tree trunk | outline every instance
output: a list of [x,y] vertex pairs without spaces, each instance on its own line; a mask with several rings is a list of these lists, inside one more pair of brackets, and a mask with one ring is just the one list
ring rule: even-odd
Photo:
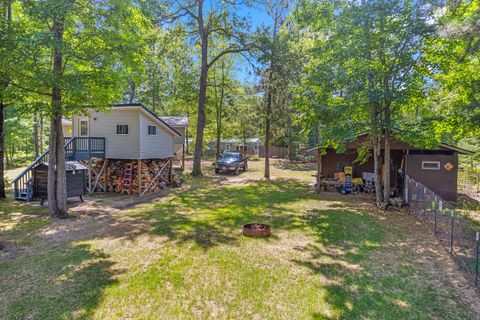
[[58,17],[53,24],[53,34],[56,41],[53,50],[53,75],[54,81],[52,87],[52,109],[50,135],[48,176],[48,203],[50,215],[54,218],[66,218],[68,209],[67,204],[66,181],[65,160],[63,135],[62,126],[62,97],[61,93],[60,80],[62,76],[63,60],[62,45],[63,37],[64,17]]
[[391,152],[391,141],[390,122],[391,102],[388,100],[385,101],[384,119],[385,123],[384,146],[384,166],[383,175],[384,192],[383,199],[385,208],[387,207],[390,196],[390,182],[391,178],[390,176]]
[[205,116],[206,94],[207,87],[208,67],[208,36],[205,32],[201,32],[201,65],[200,82],[199,91],[198,112],[196,138],[194,153],[194,157],[192,175],[195,176],[202,176],[201,163],[203,148],[203,136],[205,124]]
[[221,78],[220,89],[220,99],[219,103],[216,104],[216,120],[217,125],[216,136],[216,158],[218,159],[220,156],[221,151],[220,148],[221,141],[222,123],[223,107],[225,78],[224,71],[224,61],[222,60]]
[[[2,85],[2,88],[0,88],[0,198],[6,198],[5,185],[5,175],[4,171],[5,167],[5,143],[4,138],[5,110],[4,91],[6,90],[6,86]],[[3,2],[3,13],[4,19],[7,23],[8,31],[11,27],[12,15],[12,0],[8,0]]]
[[39,151],[41,155],[43,152],[43,145],[44,127],[44,120],[43,113],[40,113],[39,134]]
[[383,197],[381,185],[381,147],[382,133],[379,118],[379,102],[373,101],[372,97],[375,88],[373,71],[371,65],[372,55],[371,51],[370,28],[370,22],[369,15],[370,13],[368,0],[362,0],[361,3],[365,14],[364,27],[364,31],[366,47],[366,58],[369,64],[368,79],[369,102],[370,108],[370,117],[371,133],[370,131],[371,144],[373,149],[374,171],[375,192],[377,205],[381,206],[383,202]]
[[216,138],[216,159],[219,159],[221,151],[221,121],[218,109],[218,105],[217,108],[217,116],[216,114],[217,119]]
[[36,114],[35,113],[33,117],[34,127],[34,144],[35,158],[39,158],[38,157],[40,153],[39,140],[39,129],[38,118]]
[[4,121],[5,121],[4,117],[5,111],[4,112],[5,107],[4,102],[2,96],[0,103],[0,198],[6,198],[5,188],[4,165],[5,152],[4,137]]
[[[189,124],[189,120],[188,122],[187,127],[185,129],[185,149],[186,149],[185,151],[188,156],[189,153],[189,130],[188,126]],[[189,114],[187,111],[187,118],[189,119]]]
[[376,200],[377,205],[381,206],[383,203],[382,185],[381,174],[382,159],[381,156],[381,143],[379,142],[375,144],[374,144],[373,148],[374,158],[374,176]]
[[129,85],[130,92],[129,95],[130,95],[129,99],[129,103],[133,103],[135,99],[136,92],[136,88],[135,83],[133,80],[130,80]]
[[[269,151],[270,143],[270,132],[271,120],[273,88],[273,76],[274,78],[273,62],[275,58],[275,54],[274,49],[272,49],[270,61],[269,72],[268,84],[267,89],[267,102],[265,112],[265,170],[264,177],[268,180],[270,180],[270,166],[269,159],[270,155]],[[276,39],[277,31],[280,21],[276,11],[274,15],[272,37],[272,42],[275,43]],[[276,7],[275,10],[279,10]]]
[[[270,153],[269,155],[270,139],[270,116],[271,112],[272,96],[271,89],[269,86],[268,91],[267,98],[267,102],[265,112],[265,144],[264,149],[265,149],[264,153],[265,159],[265,169],[264,176],[268,181],[270,178],[270,170],[269,159]],[[272,72],[270,72],[269,80],[270,79],[272,78]]]
[[287,131],[288,137],[288,157],[289,161],[293,161],[294,159],[294,155],[293,136],[292,119],[290,115],[289,114]]
[[11,162],[11,155],[10,157],[11,153],[11,149],[10,147],[10,152],[7,151],[9,150],[4,149],[6,164],[7,169],[9,166],[10,168]]
[[245,158],[247,155],[247,142],[245,126],[244,125],[242,130],[243,140],[243,145],[242,150],[242,154]]
[[381,136],[380,131],[378,128],[378,121],[379,107],[378,103],[373,102],[371,105],[371,142],[373,147],[374,167],[375,186],[376,194],[376,201],[377,205],[382,205],[383,201],[383,196],[381,186]]

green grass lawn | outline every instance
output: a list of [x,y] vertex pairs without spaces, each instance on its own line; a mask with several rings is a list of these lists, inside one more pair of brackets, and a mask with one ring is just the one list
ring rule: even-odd
[[[312,172],[293,166],[275,166],[273,173],[277,178],[271,182],[261,181],[261,163],[252,163],[251,171],[239,177],[207,177],[190,180],[182,189],[172,189],[167,196],[126,209],[118,210],[105,206],[96,210],[75,211],[73,220],[51,222],[46,216],[45,209],[8,201],[0,205],[0,241],[13,247],[12,252],[0,256],[0,319],[380,319],[473,319],[477,317],[467,297],[452,289],[452,282],[460,277],[449,269],[445,253],[439,250],[432,236],[410,216],[398,213],[386,214],[378,213],[367,199],[313,194],[306,185]],[[240,227],[247,222],[261,222],[271,224],[273,235],[267,239],[244,238]]]

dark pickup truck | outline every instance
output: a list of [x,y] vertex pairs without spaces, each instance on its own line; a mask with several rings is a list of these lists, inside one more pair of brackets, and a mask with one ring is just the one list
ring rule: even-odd
[[237,176],[240,170],[246,171],[248,167],[248,158],[244,157],[239,153],[234,153],[228,152],[222,154],[215,163],[215,173],[219,173],[221,171],[233,171]]

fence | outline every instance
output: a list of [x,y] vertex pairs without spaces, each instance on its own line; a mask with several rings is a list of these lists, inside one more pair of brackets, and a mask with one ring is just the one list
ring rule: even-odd
[[480,169],[472,166],[473,167],[469,167],[459,168],[458,177],[458,187],[459,191],[468,196],[476,200],[476,201],[480,201]]
[[479,250],[480,238],[480,234],[471,220],[464,216],[459,212],[450,204],[444,200],[423,184],[408,176],[406,177],[405,200],[409,204],[411,212],[416,214],[432,231],[440,242],[452,256],[457,263],[467,272],[468,276],[477,287],[480,287],[479,263],[480,257]]
[[[274,146],[270,146],[269,149],[269,157],[272,158],[287,158],[288,154],[288,147],[282,147]],[[260,147],[259,150],[259,157],[261,157],[261,158],[265,157],[265,149],[264,147]]]

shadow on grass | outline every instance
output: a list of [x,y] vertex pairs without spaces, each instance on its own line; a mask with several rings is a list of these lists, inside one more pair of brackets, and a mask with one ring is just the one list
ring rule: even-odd
[[[9,319],[90,319],[102,295],[103,288],[114,283],[112,268],[112,262],[108,261],[108,256],[101,252],[93,250],[86,244],[67,246],[59,246],[27,255],[21,256],[16,259],[8,259],[0,262],[0,318]],[[17,271],[21,265],[21,272]]]
[[129,216],[138,219],[149,222],[151,226],[150,231],[157,235],[167,236],[172,240],[188,242],[192,241],[203,248],[207,249],[221,243],[235,243],[241,234],[241,229],[244,224],[253,222],[270,224],[274,229],[291,229],[303,224],[298,214],[288,213],[283,206],[292,203],[311,197],[312,193],[302,184],[292,180],[258,181],[247,185],[216,188],[215,180],[199,178],[194,180],[188,190],[176,191],[174,197],[167,201],[158,202],[153,205],[139,206],[133,209]]
[[[305,222],[311,229],[316,240],[314,244],[309,244],[296,249],[308,254],[305,259],[299,259],[292,261],[327,279],[325,287],[325,300],[331,307],[332,313],[317,313],[311,316],[315,319],[388,319],[394,318],[405,319],[434,318],[440,314],[446,319],[454,319],[462,314],[467,318],[472,315],[469,309],[452,308],[449,302],[453,297],[432,289],[432,283],[425,280],[420,281],[422,270],[403,248],[397,248],[390,237],[391,226],[381,225],[376,218],[364,212],[356,210],[331,208],[327,210],[312,210],[306,215]],[[389,251],[381,246],[388,243]],[[432,310],[432,301],[435,301],[435,310]]]
[[0,202],[0,230],[2,230],[0,234],[0,242],[6,239],[15,239],[16,244],[32,244],[33,238],[30,233],[49,224],[50,222],[47,209],[39,206],[32,206],[31,203],[15,201],[11,199],[2,199]]

